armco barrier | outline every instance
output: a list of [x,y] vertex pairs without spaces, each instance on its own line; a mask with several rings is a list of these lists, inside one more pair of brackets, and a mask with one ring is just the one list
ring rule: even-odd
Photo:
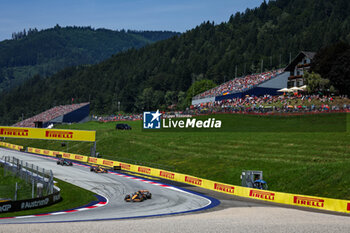
[[227,194],[248,198],[283,204],[313,208],[323,210],[333,211],[346,213],[350,213],[350,200],[343,200],[339,199],[325,198],[303,195],[278,192],[249,188],[233,185],[217,182],[188,175],[154,168],[115,161],[79,155],[71,154],[63,152],[45,150],[34,148],[28,148],[28,152],[50,156],[54,156],[59,153],[63,155],[63,157],[78,161],[101,165],[109,167],[120,166],[122,170],[134,172],[184,183]]
[[23,150],[23,146],[12,144],[4,142],[0,142],[0,146],[11,149],[16,150],[18,151]]
[[99,158],[89,157],[88,162],[89,163],[105,166],[110,167],[119,166],[119,162],[110,160],[103,159]]
[[71,160],[75,160],[81,162],[88,162],[88,156],[83,156],[83,155],[68,153],[66,152],[54,151],[42,149],[30,147],[28,147],[27,150],[28,152],[38,154],[54,157],[57,157],[57,155],[62,155],[62,158],[70,159]]

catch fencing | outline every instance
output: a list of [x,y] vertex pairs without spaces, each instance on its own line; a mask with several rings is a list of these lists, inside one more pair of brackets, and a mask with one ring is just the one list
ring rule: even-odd
[[47,169],[38,167],[38,166],[18,159],[14,157],[5,156],[0,159],[0,164],[3,170],[4,176],[5,178],[10,179],[13,177],[17,177],[19,181],[12,185],[4,184],[0,185],[0,191],[1,195],[0,198],[4,199],[13,200],[13,201],[40,197],[49,195],[55,193],[53,175],[52,171]]

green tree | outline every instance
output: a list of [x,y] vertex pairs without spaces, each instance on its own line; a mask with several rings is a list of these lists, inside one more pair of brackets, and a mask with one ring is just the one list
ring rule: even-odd
[[204,79],[203,80],[197,81],[193,83],[187,91],[187,95],[186,96],[191,99],[195,96],[203,92],[213,88],[217,86],[212,80]]
[[330,45],[318,51],[314,58],[311,68],[313,71],[319,73],[323,77],[330,80],[330,85],[334,86],[334,88],[338,90],[340,94],[345,94],[350,95],[350,45],[343,41]]
[[145,88],[142,92],[137,98],[135,105],[137,109],[137,110],[142,111],[147,110],[151,110],[154,104],[153,103],[154,91],[152,87],[148,88]]
[[307,91],[310,93],[318,93],[316,92],[324,93],[328,88],[329,90],[329,84],[331,82],[327,79],[322,78],[321,75],[313,72],[312,73],[306,72],[305,71],[304,76],[307,87]]
[[176,103],[177,97],[177,95],[175,91],[167,91],[164,97],[165,101],[165,104],[168,106]]
[[204,79],[202,80],[200,80],[193,83],[187,91],[186,94],[186,104],[189,105],[190,105],[192,98],[197,95],[203,92],[213,88],[217,86],[212,80]]

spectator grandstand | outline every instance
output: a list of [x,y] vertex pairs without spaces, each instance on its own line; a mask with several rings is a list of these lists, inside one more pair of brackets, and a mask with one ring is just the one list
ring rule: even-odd
[[[201,103],[193,105],[183,111],[176,111],[162,112],[162,118],[183,118],[201,115],[226,113],[231,114],[281,114],[296,114],[319,113],[344,112],[350,112],[350,99],[346,96],[336,96],[338,97],[323,95],[308,95],[298,93],[300,94],[290,96],[286,95],[274,96],[270,95],[258,96],[245,96],[241,98],[224,99],[212,102]],[[142,113],[138,114],[132,114],[122,115],[124,114],[105,116],[94,116],[93,119],[101,122],[118,121],[129,121],[142,120]]]
[[191,107],[186,113],[193,115],[209,114],[214,113],[302,113],[311,112],[315,113],[320,112],[347,111],[346,112],[350,111],[350,100],[345,96],[337,97],[318,95],[304,95],[300,94],[295,96],[287,96],[283,95],[277,96],[266,95],[258,97],[256,96],[246,96],[242,98],[235,98],[193,105]]
[[89,107],[90,103],[79,103],[81,104],[62,105],[54,107],[46,111],[32,117],[24,120],[13,125],[17,127],[35,127],[35,122],[42,122],[43,128],[53,123],[65,123],[78,122],[89,115]]
[[249,75],[242,77],[236,78],[227,82],[224,83],[216,87],[199,94],[194,97],[193,99],[201,99],[210,97],[214,97],[224,95],[242,92],[246,91],[270,79],[283,72],[283,69],[279,69],[258,74]]

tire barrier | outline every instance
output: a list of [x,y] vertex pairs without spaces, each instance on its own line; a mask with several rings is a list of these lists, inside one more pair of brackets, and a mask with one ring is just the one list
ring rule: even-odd
[[350,200],[345,200],[319,197],[270,191],[244,187],[240,186],[222,183],[193,176],[150,167],[135,165],[127,163],[86,156],[46,150],[28,147],[27,151],[31,153],[46,155],[55,157],[55,153],[64,155],[66,154],[67,158],[81,162],[86,162],[91,164],[100,165],[113,169],[116,166],[120,166],[121,170],[129,171],[152,176],[188,184],[215,191],[228,194],[251,199],[260,200],[276,203],[317,209],[322,210],[346,213],[350,213]]

